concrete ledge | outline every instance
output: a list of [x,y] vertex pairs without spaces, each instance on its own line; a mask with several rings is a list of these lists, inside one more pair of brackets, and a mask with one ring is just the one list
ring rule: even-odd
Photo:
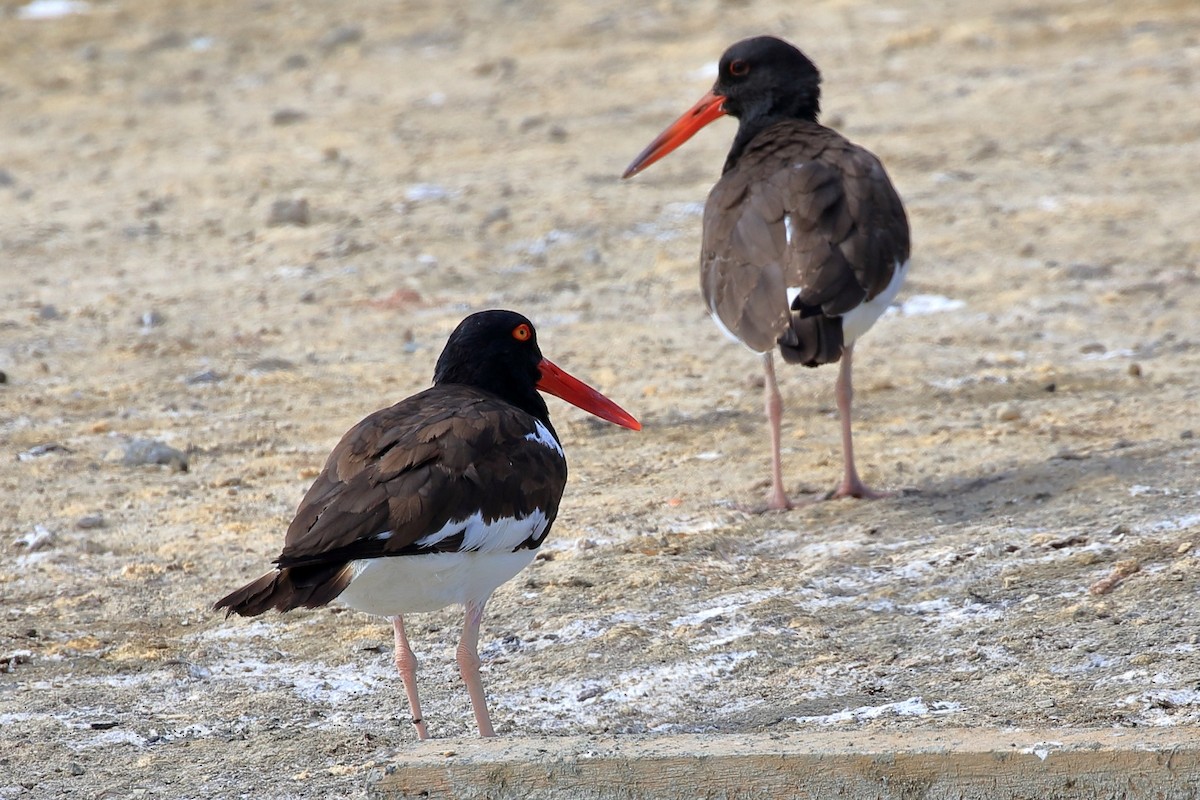
[[1200,728],[1015,731],[948,730],[901,732],[794,733],[779,735],[596,736],[435,740],[416,746],[372,778],[367,790],[372,798],[527,800],[583,798],[590,800],[670,800],[776,798],[867,800],[997,800],[1005,798],[1116,800],[1193,800],[1200,797]]

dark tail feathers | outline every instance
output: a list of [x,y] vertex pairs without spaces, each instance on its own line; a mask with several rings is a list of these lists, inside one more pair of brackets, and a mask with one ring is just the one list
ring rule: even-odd
[[841,357],[844,345],[841,316],[825,316],[817,307],[807,316],[804,308],[792,311],[790,328],[778,339],[781,354],[787,363],[798,363],[810,367],[837,362]]
[[352,576],[350,564],[343,563],[330,565],[317,565],[279,569],[265,575],[222,598],[213,605],[214,610],[226,609],[226,617],[235,613],[241,616],[257,616],[273,608],[283,613],[299,607],[314,608],[326,605],[338,596],[348,585]]

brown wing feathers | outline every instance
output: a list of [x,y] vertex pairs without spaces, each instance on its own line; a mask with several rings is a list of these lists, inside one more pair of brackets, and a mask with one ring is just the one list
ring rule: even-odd
[[566,462],[556,450],[525,438],[534,428],[533,418],[487,393],[464,386],[445,386],[423,392],[366,418],[346,434],[330,454],[323,471],[306,494],[287,533],[277,569],[217,602],[216,607],[249,616],[273,609],[324,606],[345,589],[353,575],[349,562],[358,559],[410,555],[456,549],[463,542],[461,531],[428,548],[415,542],[455,520],[463,520],[480,511],[486,523],[501,517],[525,517],[539,508],[552,524],[566,479]]
[[[757,352],[768,352],[778,344],[785,360],[812,366],[839,360],[843,346],[840,317],[888,286],[897,262],[908,260],[908,228],[901,203],[877,158],[833,131],[811,122],[789,120],[762,130],[713,189],[706,209],[701,263],[704,292],[711,311],[741,340]],[[799,290],[790,306],[787,300],[787,288]]]

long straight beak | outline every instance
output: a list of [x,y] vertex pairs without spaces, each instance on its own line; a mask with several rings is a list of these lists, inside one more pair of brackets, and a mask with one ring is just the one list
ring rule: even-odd
[[639,154],[622,175],[623,180],[640,172],[675,149],[689,139],[704,126],[726,113],[723,107],[725,98],[710,91],[698,102],[669,126]]
[[612,423],[634,430],[641,430],[641,424],[633,417],[601,393],[566,372],[548,360],[543,358],[539,365],[541,378],[536,385],[537,389],[550,393],[592,414]]

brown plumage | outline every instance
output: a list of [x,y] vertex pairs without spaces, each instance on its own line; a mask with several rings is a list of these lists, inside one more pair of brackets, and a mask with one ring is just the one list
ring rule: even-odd
[[713,318],[726,333],[763,357],[767,411],[772,441],[772,488],[767,508],[783,510],[792,506],[783,488],[780,449],[781,400],[775,378],[772,353],[777,347],[786,362],[813,366],[841,361],[837,393],[842,422],[844,476],[833,496],[879,497],[862,482],[854,465],[850,420],[852,390],[851,363],[854,343],[883,312],[905,280],[910,248],[909,226],[900,198],[877,157],[818,122],[820,74],[814,64],[792,45],[772,37],[757,37],[732,45],[721,58],[713,90],[655,139],[632,163],[623,177],[630,177],[675,149],[703,126],[727,113],[740,122],[721,177],[710,193],[705,208],[700,268],[703,295]]
[[[517,547],[536,548],[552,527],[567,477],[567,465],[561,453],[524,437],[536,430],[532,416],[487,392],[470,386],[448,385],[431,388],[365,418],[344,435],[327,459],[324,469],[305,495],[286,534],[277,569],[217,602],[218,608],[250,617],[274,608],[279,611],[323,606],[337,597],[351,581],[353,560],[457,551],[463,542],[460,533],[422,547],[418,539],[479,511],[485,525],[504,518],[526,518],[538,509],[547,517],[542,533]],[[376,535],[389,530],[392,536],[381,540]]]
[[[769,352],[777,345],[786,361],[812,366],[839,361],[843,348],[842,316],[886,290],[898,266],[909,260],[909,230],[901,201],[877,158],[832,130],[806,120],[787,120],[771,125],[756,136],[711,191],[705,208],[701,262],[702,290],[709,309],[734,336],[755,352]],[[788,288],[800,290],[789,305]]]

